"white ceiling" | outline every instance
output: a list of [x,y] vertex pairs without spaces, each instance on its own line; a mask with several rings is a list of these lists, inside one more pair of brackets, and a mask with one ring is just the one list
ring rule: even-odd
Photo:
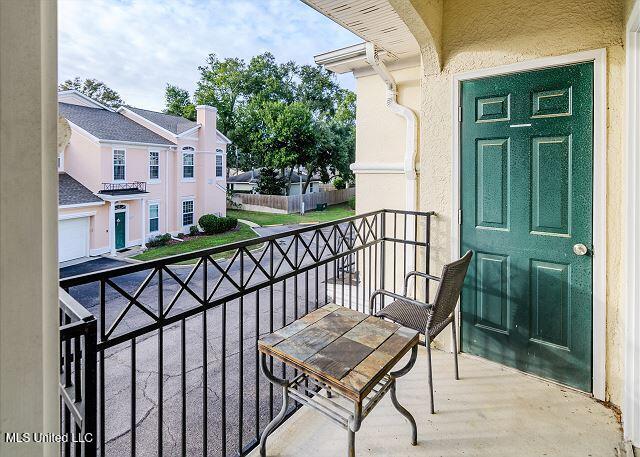
[[391,6],[387,0],[301,0],[305,3],[318,11],[322,14],[361,37],[363,40],[373,42],[378,48],[386,51],[389,55],[388,57],[400,59],[419,53],[419,45],[405,24]]

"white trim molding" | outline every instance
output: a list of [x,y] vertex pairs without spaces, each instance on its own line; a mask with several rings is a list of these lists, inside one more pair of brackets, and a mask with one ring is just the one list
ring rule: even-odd
[[[451,254],[452,258],[458,258],[460,254],[460,227],[458,223],[458,215],[461,208],[460,196],[460,134],[459,125],[460,88],[463,81],[487,77],[572,64],[594,62],[594,79],[593,186],[593,244],[594,248],[593,267],[593,364],[592,393],[597,399],[605,400],[606,382],[606,205],[606,113],[607,109],[606,98],[606,49],[599,49],[560,56],[546,57],[495,67],[454,74],[452,82],[452,110],[451,114],[452,130],[452,171]],[[459,310],[456,317],[460,326]]]
[[[126,147],[114,145],[112,148],[111,161],[111,182],[115,183],[122,182],[126,182],[127,170],[126,161],[127,155],[127,151]],[[122,166],[124,169],[124,175],[122,179],[115,179],[115,166],[116,168],[115,159],[115,151],[121,151],[124,153],[123,158],[123,164],[117,166]]]
[[89,256],[92,257],[110,253],[110,249],[108,246],[106,247],[91,249],[89,251]]
[[[196,216],[196,203],[195,205],[196,200],[194,196],[186,196],[180,198],[179,213],[179,218],[177,226],[182,228],[182,233],[186,233],[192,225],[197,225],[198,223]],[[184,218],[183,219],[184,213],[184,202],[192,202],[192,211],[193,219],[192,224],[186,225],[183,224]]]
[[95,107],[103,109],[111,112],[115,112],[115,110],[105,105],[100,103],[75,89],[69,89],[67,90],[62,90],[58,92],[58,96],[59,102],[63,103],[72,104],[78,104],[76,103],[70,103],[64,100],[69,97],[67,96],[73,95],[78,97],[84,100]]
[[624,382],[622,416],[625,439],[630,440],[635,446],[640,447],[640,181],[640,161],[638,157],[640,153],[640,131],[638,127],[640,120],[640,2],[636,1],[630,16],[626,31],[626,135],[625,142],[626,170],[625,211],[627,215],[626,232],[626,279],[626,294],[624,354]]
[[98,213],[95,211],[88,211],[86,212],[77,213],[69,214],[62,214],[58,216],[58,221],[64,220],[82,218],[95,216]]
[[57,207],[60,209],[77,208],[88,207],[97,206],[101,206],[105,204],[104,200],[99,202],[95,202],[81,203],[76,204],[60,205]]
[[400,162],[396,163],[367,163],[357,162],[350,165],[350,169],[356,174],[405,174],[404,163]]
[[[160,178],[161,172],[161,168],[160,151],[156,148],[148,148],[148,164],[147,166],[148,184],[158,184],[161,182]],[[158,174],[157,178],[151,178],[151,166],[157,166]],[[151,154],[153,153],[157,154],[157,165],[151,165]]]

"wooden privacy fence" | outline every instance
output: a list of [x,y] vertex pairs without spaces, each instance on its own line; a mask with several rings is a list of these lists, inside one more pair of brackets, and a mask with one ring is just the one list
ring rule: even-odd
[[[234,194],[233,199],[234,202],[241,205],[244,210],[274,213],[296,213],[300,211],[300,195],[285,196],[252,194]],[[355,196],[355,187],[345,189],[305,194],[301,197],[305,207],[305,211],[315,210],[317,205],[322,204],[333,205],[345,202]]]

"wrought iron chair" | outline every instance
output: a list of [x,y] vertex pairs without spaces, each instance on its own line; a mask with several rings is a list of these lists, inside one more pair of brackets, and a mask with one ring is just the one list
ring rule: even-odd
[[[430,343],[441,331],[454,321],[454,312],[472,255],[472,251],[468,251],[463,257],[443,266],[441,278],[421,272],[413,271],[406,274],[404,281],[404,290],[402,295],[397,294],[381,289],[375,291],[370,298],[369,311],[373,315],[375,298],[380,295],[392,297],[394,301],[382,308],[375,316],[388,319],[406,327],[411,328],[425,335],[425,343],[429,360],[428,369],[428,378],[430,393],[430,401],[431,413],[434,414],[434,404],[432,370],[432,361]],[[416,276],[439,282],[433,303],[429,304],[418,301],[408,296],[408,285],[410,276]],[[459,380],[457,351],[456,328],[452,325],[455,373],[455,379]]]

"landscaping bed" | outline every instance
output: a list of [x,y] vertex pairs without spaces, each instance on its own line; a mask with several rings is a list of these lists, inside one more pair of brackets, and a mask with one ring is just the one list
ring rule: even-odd
[[[236,228],[219,234],[209,235],[204,234],[195,236],[189,235],[184,236],[183,241],[171,240],[164,246],[150,248],[144,252],[133,257],[133,259],[144,261],[153,260],[174,255],[182,254],[199,250],[259,237],[248,225],[242,223],[238,223]],[[224,252],[214,257],[225,257]],[[185,262],[194,264],[197,260]]]

